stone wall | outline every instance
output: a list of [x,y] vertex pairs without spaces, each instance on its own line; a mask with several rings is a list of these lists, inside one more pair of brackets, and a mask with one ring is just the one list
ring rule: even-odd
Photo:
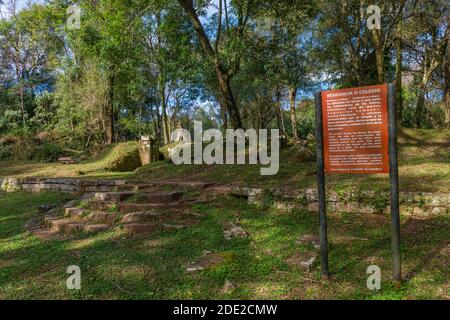
[[[268,189],[221,185],[209,185],[203,192],[210,192],[216,194],[228,194],[247,199],[251,203],[266,207],[270,206],[282,209],[288,209],[299,208],[314,212],[318,211],[317,190],[312,188],[302,189]],[[72,178],[0,178],[1,191],[12,192],[21,190],[32,192],[47,191],[68,192],[104,192],[117,190],[121,186],[127,185],[126,180],[91,180]],[[327,193],[327,208],[329,212],[348,212],[368,214],[386,214],[390,213],[389,204],[389,192],[366,191],[362,192],[338,192],[332,191]],[[436,193],[400,192],[400,210],[403,215],[424,216],[444,214],[450,214],[450,193]],[[151,180],[146,184],[152,184]],[[166,184],[172,183],[168,180]],[[176,182],[171,182],[176,186]]]
[[[294,209],[292,208],[306,209],[312,212],[318,212],[318,201],[317,190],[309,188],[305,189],[295,190],[270,189],[231,187],[231,193],[236,196],[248,198],[248,202],[264,206],[267,205],[282,209]],[[369,214],[390,214],[389,199],[389,192],[376,192],[372,191],[356,192],[343,192],[341,193],[332,191],[327,193],[327,210],[330,212],[345,212]],[[400,210],[403,215],[424,216],[444,214],[450,214],[450,193],[432,193],[410,192],[400,192]]]
[[112,191],[118,186],[125,185],[127,181],[123,180],[83,180],[72,178],[0,178],[1,190],[6,192],[23,191],[35,192],[44,191],[71,192],[93,192]]

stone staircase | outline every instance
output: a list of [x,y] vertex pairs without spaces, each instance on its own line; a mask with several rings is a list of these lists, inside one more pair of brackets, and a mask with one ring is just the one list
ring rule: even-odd
[[208,202],[212,199],[206,200],[204,195],[198,192],[198,188],[192,188],[192,186],[182,186],[176,190],[162,190],[161,186],[153,185],[134,185],[122,186],[115,191],[99,192],[87,195],[76,203],[72,201],[63,208],[63,213],[59,210],[52,210],[46,214],[40,223],[29,224],[27,228],[31,233],[42,239],[50,239],[77,232],[91,233],[104,231],[114,228],[121,230],[128,235],[147,234],[160,230],[175,230],[185,228],[199,222],[199,214],[191,211],[191,205]]

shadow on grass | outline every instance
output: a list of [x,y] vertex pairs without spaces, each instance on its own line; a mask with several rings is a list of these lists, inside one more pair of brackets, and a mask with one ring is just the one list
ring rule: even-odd
[[74,195],[68,194],[45,192],[37,194],[33,193],[18,192],[8,193],[0,192],[0,240],[5,241],[9,238],[13,238],[21,235],[25,233],[24,224],[32,218],[44,218],[44,213],[38,213],[38,209],[39,205],[48,204],[53,204],[59,206],[72,199],[76,196]]
[[[310,251],[315,249],[295,242],[304,234],[315,234],[318,228],[317,215],[301,211],[283,212],[253,207],[238,199],[226,198],[216,202],[214,206],[201,205],[194,208],[202,217],[200,223],[183,230],[172,232],[159,232],[147,236],[128,238],[115,230],[93,235],[77,234],[69,239],[44,242],[30,236],[23,236],[16,246],[10,243],[2,251],[2,259],[9,261],[11,265],[0,268],[0,298],[99,299],[206,299],[223,298],[260,299],[276,298],[403,298],[415,295],[414,288],[407,281],[400,290],[390,286],[386,274],[390,274],[390,234],[389,217],[378,215],[333,214],[329,216],[330,238],[330,267],[335,278],[326,284],[320,281],[319,265],[316,263],[310,272],[288,266],[285,261],[297,250]],[[413,221],[408,218],[402,225],[403,236],[402,252],[405,265],[413,266],[416,275],[420,275],[427,266],[422,261],[431,248],[439,250],[447,245],[448,220],[444,217],[434,217],[428,220]],[[229,258],[224,263],[197,273],[188,273],[185,269],[188,263],[196,260],[204,254],[204,250],[226,254]],[[366,269],[371,263],[380,265],[385,286],[379,294],[366,289]],[[249,238],[226,241],[223,237],[222,223],[229,220],[238,221],[249,234]],[[70,265],[79,265],[82,273],[82,291],[65,289],[66,269]],[[434,287],[445,284],[445,266],[435,270]],[[236,284],[236,289],[230,293],[220,291],[226,279]],[[440,297],[431,289],[425,293],[432,297]],[[17,240],[10,238],[11,243]]]

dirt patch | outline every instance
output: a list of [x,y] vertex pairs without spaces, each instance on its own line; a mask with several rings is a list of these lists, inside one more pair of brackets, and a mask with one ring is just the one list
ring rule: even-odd
[[320,240],[318,236],[310,234],[304,234],[306,235],[302,235],[297,241],[296,239],[296,244],[303,245],[312,246],[316,249],[320,249]]
[[229,253],[216,253],[208,252],[207,250],[203,256],[199,258],[196,262],[190,263],[187,267],[186,271],[191,272],[195,272],[203,270],[212,268],[220,265],[228,261],[232,258]]
[[224,230],[223,233],[224,233],[224,237],[226,240],[230,240],[234,238],[247,238],[248,236],[247,232],[240,226],[232,222],[224,222],[223,226]]
[[317,254],[313,252],[304,252],[297,250],[294,254],[285,261],[289,266],[303,269],[310,270],[315,262],[317,257]]
[[160,239],[153,239],[151,240],[147,240],[142,243],[142,247],[152,249],[157,248],[162,246],[162,240]]
[[12,267],[13,266],[16,264],[15,260],[9,259],[1,259],[0,262],[0,268]]
[[293,288],[288,294],[282,297],[282,299],[298,299],[302,300],[309,299],[319,299],[323,296],[321,293],[323,290],[323,284],[314,282],[305,282],[305,284],[300,287]]

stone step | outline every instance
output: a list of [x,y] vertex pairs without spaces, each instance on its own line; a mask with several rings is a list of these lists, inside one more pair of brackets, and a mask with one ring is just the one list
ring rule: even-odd
[[131,224],[127,224],[123,225],[123,229],[128,235],[149,234],[154,232],[158,230],[159,228],[159,224],[155,223],[129,223]]
[[95,193],[94,198],[95,200],[106,201],[123,201],[135,195],[135,192],[134,192],[128,191],[130,192],[99,192]]
[[96,212],[92,212],[82,218],[84,222],[93,223],[98,223],[110,225],[114,224],[118,216],[119,215],[115,212],[114,212],[94,211]]
[[96,222],[100,223],[113,224],[115,221],[117,214],[114,212],[96,211],[92,212],[91,210],[80,208],[65,208],[65,215],[73,219],[78,221],[89,222]]
[[109,224],[91,223],[86,223],[70,220],[72,219],[56,219],[52,220],[49,220],[48,227],[50,229],[42,230],[42,233],[45,237],[48,232],[50,235],[56,233],[71,233],[80,231],[89,232],[98,232],[106,230],[110,228]]
[[132,223],[147,222],[149,221],[156,222],[158,221],[162,214],[157,212],[151,211],[147,212],[134,212],[128,213],[123,216],[121,220],[121,223],[126,224]]
[[171,191],[169,192],[165,192],[145,193],[141,193],[136,195],[135,200],[133,203],[169,203],[177,200],[180,199],[183,194],[182,192],[178,191]]
[[67,207],[69,208],[65,208],[64,211],[65,215],[74,218],[81,218],[89,212],[89,210],[83,208],[73,207]]
[[105,224],[87,224],[85,225],[84,225],[82,230],[85,232],[95,233],[96,232],[101,232],[109,229],[110,227],[109,225]]
[[176,187],[188,188],[199,189],[203,189],[208,188],[214,185],[214,183],[197,181],[153,181],[144,183],[133,184],[128,184],[116,187],[118,191],[130,191],[151,190],[155,190],[159,187],[163,186]]
[[45,215],[44,220],[44,224],[45,226],[49,226],[51,221],[61,219],[61,217],[54,215]]
[[40,229],[43,227],[42,223],[42,219],[39,217],[33,217],[24,224],[24,226],[25,230],[30,231]]
[[122,192],[131,192],[144,191],[142,190],[149,191],[157,191],[159,190],[155,187],[157,186],[146,184],[135,184],[133,185],[127,185],[119,186],[117,187],[117,191]]
[[29,232],[41,240],[52,240],[61,238],[61,234],[57,232],[46,229],[36,229]]
[[168,186],[183,187],[200,189],[204,189],[210,187],[214,185],[214,183],[198,181],[172,181],[168,180],[170,181],[153,181],[148,183],[149,185],[158,186]]
[[124,213],[138,212],[142,212],[151,211],[155,209],[178,209],[185,208],[187,207],[187,203],[179,201],[180,202],[164,203],[121,203],[117,206],[119,206],[119,212]]
[[57,219],[55,220],[50,220],[49,223],[49,227],[50,231],[56,232],[67,233],[71,233],[75,232],[80,231],[82,230],[85,224],[80,222],[78,222],[68,219]]
[[165,231],[168,231],[179,230],[183,229],[187,227],[185,224],[175,223],[163,223],[162,226]]
[[108,211],[113,209],[117,207],[118,205],[119,204],[115,201],[111,201],[93,200],[88,200],[87,203],[87,208],[93,211]]

